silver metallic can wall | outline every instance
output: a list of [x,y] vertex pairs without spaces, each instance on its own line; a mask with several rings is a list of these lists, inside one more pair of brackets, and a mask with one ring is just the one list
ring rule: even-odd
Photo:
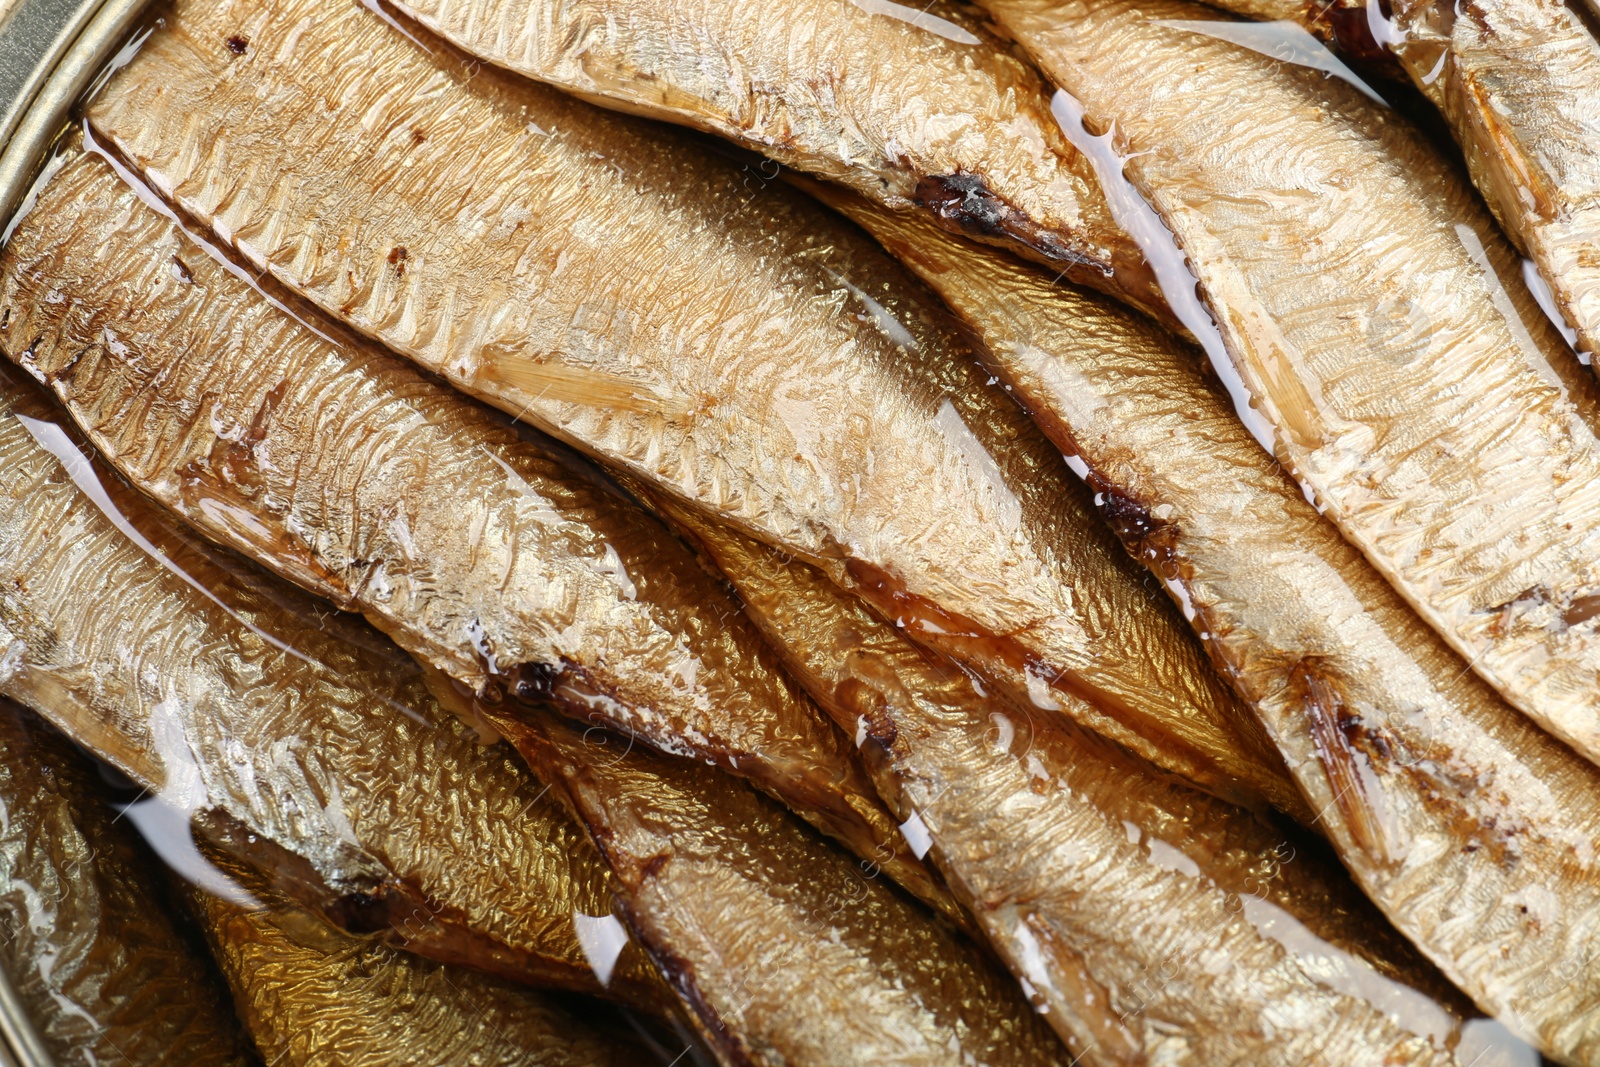
[[20,205],[45,152],[67,118],[71,107],[120,45],[148,0],[0,0],[0,146],[0,218],[8,219]]
[[[149,0],[0,0],[0,218],[8,222],[24,202],[30,185],[50,145],[68,118],[70,109],[121,44]],[[53,1062],[21,1005],[8,977],[0,972],[0,1067],[48,1067]]]

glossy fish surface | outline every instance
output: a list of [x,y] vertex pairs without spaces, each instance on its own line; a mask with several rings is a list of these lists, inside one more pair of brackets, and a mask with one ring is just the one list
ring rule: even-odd
[[[932,856],[1051,1025],[1076,1053],[1097,1064],[1464,1063],[1459,996],[1372,912],[1337,866],[1303,854],[1271,824],[1196,791],[1072,725],[977,690],[966,675],[930,658],[808,565],[785,560],[769,548],[678,509],[668,512],[690,528],[730,579],[790,667],[844,726],[853,727],[898,815],[926,839]],[[1271,1003],[1285,1007],[1270,1023],[1263,1020]]]
[[[612,893],[604,865],[566,815],[502,748],[483,748],[470,731],[432,702],[415,666],[369,629],[375,651],[336,638],[296,593],[253,571],[226,569],[79,450],[61,415],[9,371],[0,380],[0,636],[8,650],[2,691],[25,703],[149,792],[145,820],[165,858],[189,877],[215,882],[210,866],[197,861],[189,830],[270,870],[283,889],[354,931],[381,930],[392,945],[533,982],[601,992],[573,931],[573,913],[605,914]],[[632,952],[611,980],[610,995],[648,1007],[663,1003],[655,977]]]
[[1546,312],[1565,320],[1569,341],[1587,363],[1600,348],[1600,38],[1600,13],[1584,0],[1488,0],[1467,5],[1441,0],[1404,0],[1381,8],[1354,0],[1230,0],[1214,5],[1256,19],[1294,20],[1352,57],[1398,67],[1441,110],[1465,155],[1473,181],[1515,243],[1530,258],[1547,290]]
[[60,1067],[91,1067],[96,1064],[164,1064],[176,1059],[201,1067],[251,1064],[248,1042],[228,1006],[227,993],[202,949],[178,931],[160,874],[137,843],[131,823],[118,826],[108,793],[88,761],[26,709],[0,699],[0,962],[38,1034]]
[[[290,288],[460,387],[766,541],[824,567],[943,652],[1047,709],[1066,693],[1095,728],[1224,796],[1298,809],[1299,796],[1249,712],[1215,675],[1171,608],[1102,528],[1056,452],[1001,390],[990,386],[941,309],[860,233],[788,189],[746,190],[739,171],[660,130],[469,64],[430,38],[427,52],[364,7],[295,0],[182,5],[88,109],[91,125],[164,194]],[[241,56],[226,46],[230,34],[250,43]]]
[[1464,150],[1473,179],[1501,221],[1538,268],[1566,322],[1575,330],[1575,346],[1589,357],[1600,351],[1600,45],[1592,22],[1578,12],[1582,0],[1496,0],[1468,5],[1415,0],[1394,5],[1394,21],[1384,27],[1386,42],[1417,85],[1443,111]]
[[1073,1059],[1028,1004],[1009,975],[985,954],[901,894],[871,865],[858,863],[741,781],[693,763],[605,744],[552,717],[544,721],[497,720],[543,776],[548,774],[605,852],[622,887],[621,908],[628,924],[687,1003],[695,1008],[701,1033],[725,1063],[778,1067],[872,1065],[1057,1065],[1067,1067]]
[[882,855],[895,876],[934,901],[942,895],[911,856],[838,730],[783,675],[737,607],[676,539],[565,450],[540,447],[501,418],[364,340],[324,338],[211,258],[119,178],[107,160],[69,150],[0,260],[0,347],[56,392],[99,450],[141,489],[215,539],[346,608],[361,611],[418,658],[471,690],[539,714],[547,701],[588,725],[609,725],[641,740],[748,776],[868,857]]
[[1172,2],[1149,5],[998,0],[991,5],[1086,112],[1090,133],[1117,127],[1113,150],[1127,154],[1126,174],[1178,239],[1221,331],[1212,358],[1246,424],[1396,589],[1506,699],[1591,759],[1600,758],[1600,556],[1600,463],[1595,387],[1522,285],[1520,263],[1462,176],[1406,122],[1342,82],[1161,21],[1204,16],[1203,9]]
[[1600,831],[1600,772],[1524,719],[1475,676],[1271,463],[1239,423],[1222,391],[1202,378],[1198,353],[1110,302],[1053,283],[1050,277],[851,200],[843,207],[933,286],[982,338],[994,371],[1008,381],[1060,447],[1081,460],[1105,516],[1130,550],[1170,586],[1241,693],[1260,713],[1348,867],[1389,918],[1487,1011],[1503,1019],[1533,1021],[1580,1033],[1592,1028],[1600,1005],[1600,970],[1587,947],[1600,910],[1600,874],[1591,845]]
[[713,132],[788,166],[839,182],[893,209],[921,209],[945,226],[1003,246],[1158,313],[1166,310],[1136,244],[1116,225],[1088,163],[1064,137],[1049,113],[1049,92],[1034,69],[1013,56],[971,7],[942,0],[915,5],[847,0],[799,0],[753,5],[731,0],[676,0],[651,5],[602,0],[410,0],[398,6],[457,46],[491,63],[608,106]]
[[233,991],[233,998],[265,1062],[283,1067],[378,1067],[399,1062],[475,1067],[640,1067],[653,1061],[649,1049],[627,1037],[626,1029],[584,1018],[553,996],[505,980],[402,953],[376,939],[355,937],[334,927],[224,860],[224,869],[259,896],[260,906],[251,909],[195,890],[188,894],[195,916]]

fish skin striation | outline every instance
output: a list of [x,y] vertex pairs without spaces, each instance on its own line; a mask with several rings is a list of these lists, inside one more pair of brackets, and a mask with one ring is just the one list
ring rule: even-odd
[[1255,706],[1317,812],[1321,826],[1373,902],[1487,1012],[1515,1019],[1519,1004],[1557,994],[1571,1025],[1581,1026],[1600,980],[1587,950],[1588,932],[1600,904],[1594,842],[1600,829],[1600,772],[1513,709],[1463,663],[1286,479],[1240,425],[1222,390],[1203,376],[1198,353],[1124,309],[1047,276],[852,199],[832,198],[939,291],[984,342],[990,367],[1012,385],[1060,448],[1080,458],[1104,516],[1134,555],[1171,587],[1241,695]]
[[[88,108],[90,126],[153,187],[287,287],[461,388],[812,563],[905,621],[916,637],[1027,699],[1083,716],[1093,727],[1223,796],[1309,815],[1260,726],[1212,672],[1179,618],[1104,530],[1052,447],[979,369],[945,313],[861,234],[784,188],[750,189],[740,171],[674,136],[484,68],[430,37],[421,46],[354,3],[311,17],[309,0],[180,6]],[[224,45],[230,34],[252,42],[241,56]]]
[[[1242,388],[1235,410],[1269,427],[1278,459],[1407,602],[1510,703],[1589,758],[1600,758],[1600,722],[1594,699],[1600,640],[1590,607],[1600,590],[1594,552],[1600,537],[1600,455],[1593,379],[1578,367],[1519,281],[1519,261],[1462,176],[1408,125],[1346,85],[1202,35],[1156,24],[1204,14],[1190,5],[993,0],[988,4],[1085,110],[1093,130],[1116,125],[1127,176],[1178,238],[1227,347],[1212,363]],[[1558,1059],[1579,1064],[1600,1061],[1600,1015],[1585,953],[1561,955],[1556,985],[1542,979],[1556,954],[1534,954],[1523,980],[1506,987],[1484,982],[1475,990]],[[1529,921],[1555,923],[1555,913],[1532,905]]]
[[660,499],[664,512],[695,538],[726,573],[791,670],[857,740],[896,814],[925,838],[929,853],[1046,1019],[1073,1050],[1094,1064],[1466,1063],[1454,1053],[1471,1007],[1378,916],[1336,864],[1309,851],[1265,820],[1207,796],[1070,723],[979,690],[965,674],[923,652],[815,569]]
[[90,1067],[97,1063],[144,1065],[168,1063],[173,1055],[196,1067],[242,1067],[255,1062],[247,1038],[228,1006],[227,992],[204,950],[181,931],[164,878],[127,821],[120,824],[108,791],[91,762],[30,711],[5,699],[0,704],[0,897],[0,964],[42,1042],[62,1067]]
[[100,452],[140,489],[205,534],[345,609],[361,612],[422,662],[468,690],[539,715],[550,704],[590,726],[603,726],[751,778],[957,918],[955,907],[908,852],[841,735],[787,679],[730,599],[674,537],[563,448],[551,447],[359,337],[334,340],[270,301],[190,242],[178,225],[143,203],[103,157],[69,150],[0,260],[0,348],[53,390]]
[[[434,703],[417,670],[399,650],[362,624],[343,621],[247,565],[218,559],[80,449],[67,419],[13,370],[0,374],[0,575],[0,639],[8,651],[2,693],[32,707],[66,734],[193,823],[201,839],[270,871],[280,889],[356,933],[379,932],[393,946],[530,982],[602,993],[573,931],[572,913],[605,914],[614,890],[602,861],[568,817],[503,749],[482,747],[476,734]],[[608,995],[658,1013],[672,1000],[634,950],[620,962]],[[115,521],[72,478],[96,489]],[[33,433],[67,452],[70,468]]]

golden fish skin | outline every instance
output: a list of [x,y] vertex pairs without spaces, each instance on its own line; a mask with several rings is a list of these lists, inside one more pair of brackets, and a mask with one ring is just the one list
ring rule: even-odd
[[109,800],[91,765],[29,711],[0,699],[0,960],[35,1028],[58,1064],[162,1064],[177,1061],[202,1067],[250,1064],[248,1045],[208,959],[175,927],[162,878],[132,837],[131,824],[118,825]]
[[[434,40],[429,55],[363,7],[299,0],[238,0],[217,4],[182,4],[89,108],[90,123],[160,191],[290,288],[457,385],[639,478],[830,571],[947,653],[1048,708],[1067,692],[1096,728],[1224,796],[1300,810],[1299,796],[1253,717],[1216,676],[1168,603],[1103,529],[1055,451],[1002,392],[989,386],[942,310],[857,230],[785,188],[748,192],[738,171],[677,137],[463,61]],[[241,57],[224,45],[229,34],[252,42]],[[404,247],[404,276],[388,260]]]
[[716,133],[782,164],[839,182],[891,208],[923,211],[946,227],[1000,245],[1161,315],[1166,307],[1136,244],[1116,225],[1087,160],[1064,138],[1050,114],[1048,90],[1033,68],[1015,59],[970,7],[941,0],[912,6],[844,0],[800,0],[754,5],[733,0],[677,0],[649,5],[610,0],[407,0],[397,6],[471,55],[606,106]]
[[1352,57],[1398,67],[1442,111],[1464,153],[1472,179],[1517,246],[1533,259],[1552,299],[1552,308],[1574,331],[1570,341],[1588,363],[1600,347],[1600,39],[1600,11],[1580,13],[1584,0],[1490,0],[1466,5],[1438,0],[1402,0],[1388,5],[1392,15],[1368,14],[1368,5],[1354,0],[1230,0],[1216,5],[1249,17],[1296,20]]
[[[572,914],[605,914],[613,891],[602,862],[564,813],[503,749],[481,747],[467,729],[433,703],[417,673],[397,648],[375,653],[332,637],[294,593],[256,572],[225,570],[101,467],[69,452],[72,472],[33,433],[59,448],[73,449],[61,415],[9,370],[0,376],[0,641],[8,650],[1,691],[35,710],[154,795],[193,811],[201,836],[272,871],[285,891],[356,931],[379,930],[394,946],[533,982],[602,993],[658,1011],[665,1000],[655,975],[631,952],[603,991],[575,938]],[[73,471],[168,564],[146,553],[72,480]]]
[[744,783],[703,766],[587,738],[560,719],[513,721],[488,712],[545,779],[555,783],[603,850],[622,888],[619,906],[629,926],[697,1016],[701,1035],[725,1063],[763,1067],[824,1067],[1070,1065],[1072,1059],[992,959],[891,887],[874,866],[854,861]]
[[138,487],[209,536],[344,607],[362,612],[416,656],[472,690],[520,705],[554,704],[568,714],[750,777],[926,897],[955,910],[906,847],[842,736],[783,674],[736,606],[676,539],[575,458],[525,439],[498,417],[360,338],[332,342],[281,310],[206,255],[119,179],[108,162],[70,149],[0,259],[0,348],[55,391],[97,448]]
[[1261,453],[1219,392],[1203,380],[1193,351],[1123,309],[923,226],[836,196],[844,208],[939,292],[985,343],[991,368],[1012,385],[1060,448],[1082,459],[1105,516],[1130,550],[1173,588],[1239,691],[1257,709],[1344,860],[1374,903],[1485,1010],[1501,1019],[1545,1019],[1564,1030],[1592,1030],[1600,1016],[1600,971],[1587,947],[1600,914],[1600,865],[1590,845],[1600,833],[1600,772],[1528,722],[1474,675]]
[[378,940],[355,937],[330,925],[259,880],[247,869],[218,858],[219,866],[255,894],[262,906],[250,909],[194,889],[186,893],[192,911],[233,991],[234,1002],[265,1062],[280,1067],[386,1067],[397,1062],[458,1067],[634,1067],[651,1061],[648,1048],[626,1037],[626,1030],[581,1017],[568,1005],[547,994],[498,978],[399,952]]
[[1204,10],[1167,0],[1135,10],[1125,4],[998,0],[990,5],[1083,107],[1093,130],[1117,127],[1117,150],[1130,154],[1126,173],[1176,236],[1216,317],[1229,356],[1214,355],[1242,415],[1345,534],[1423,617],[1506,699],[1591,759],[1600,758],[1596,678],[1600,668],[1600,462],[1595,388],[1521,283],[1519,260],[1461,176],[1412,128],[1344,83],[1157,20],[1203,17]]
[[1287,20],[1306,21],[1308,16],[1308,9],[1319,6],[1317,0],[1313,0],[1309,3],[1305,0],[1228,0],[1215,6],[1257,20]]
[[1600,353],[1600,42],[1575,7],[1557,0],[1494,0],[1466,5],[1420,0],[1395,3],[1390,46],[1414,82],[1443,111],[1465,153],[1472,178],[1510,234],[1538,266],[1568,324],[1576,331],[1576,348],[1588,354]]
[[[1377,917],[1336,865],[1319,863],[1258,817],[1216,801],[1072,725],[978,691],[963,673],[932,660],[814,569],[670,504],[668,514],[684,523],[721,567],[792,670],[845,729],[854,730],[897,814],[926,833],[936,863],[1063,1040],[1094,1063],[1200,1065],[1467,1063],[1473,1056],[1451,1054],[1462,1037],[1461,997]],[[1265,1027],[1261,1015],[1273,1003],[1294,1007]],[[1327,960],[1340,960],[1341,980],[1327,981]],[[1289,927],[1305,930],[1304,945],[1282,936]]]

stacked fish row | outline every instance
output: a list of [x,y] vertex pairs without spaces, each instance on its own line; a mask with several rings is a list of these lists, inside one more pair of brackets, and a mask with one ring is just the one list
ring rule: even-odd
[[[989,0],[985,9],[854,0],[652,2],[181,0],[159,9],[65,134],[0,256],[0,505],[0,692],[37,712],[6,708],[0,835],[7,971],[58,1057],[318,1064],[434,1063],[1027,1064],[1600,1064],[1600,569],[1600,388],[1579,360],[1600,328],[1600,53],[1590,13],[1540,0],[1360,8],[1243,3],[1240,23],[1174,0]],[[1414,80],[1465,150],[1466,173],[1317,39]],[[128,787],[115,820],[90,766],[62,733]]]

